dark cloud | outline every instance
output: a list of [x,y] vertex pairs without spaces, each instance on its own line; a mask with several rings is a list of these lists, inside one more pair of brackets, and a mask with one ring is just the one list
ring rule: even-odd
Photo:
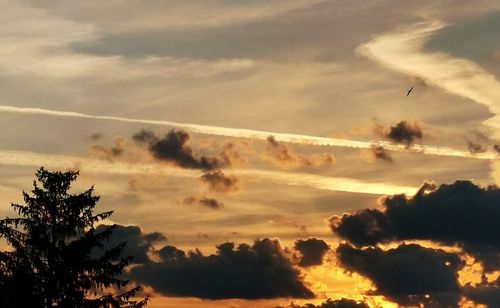
[[276,308],[369,308],[369,306],[365,303],[361,301],[357,301],[344,298],[343,298],[336,300],[328,299],[320,304],[316,305],[308,303],[303,305],[299,305],[294,303],[292,303],[285,307],[283,306],[279,306]]
[[385,296],[404,306],[414,306],[423,305],[427,307],[456,307],[460,296],[460,287],[457,280],[458,276],[457,272],[463,267],[464,263],[457,254],[445,252],[439,249],[425,248],[415,244],[401,245],[396,248],[384,251],[379,248],[373,248],[357,249],[347,244],[340,244],[336,251],[341,265],[349,271],[358,273],[371,279],[376,287],[375,293]]
[[[166,240],[165,236],[157,232],[147,233],[143,233],[139,226],[132,226],[114,225],[114,229],[110,238],[105,244],[104,248],[109,249],[125,242],[127,243],[122,254],[124,256],[132,256],[132,263],[144,263],[150,261],[147,254],[151,249],[153,244]],[[96,227],[96,233],[100,233],[111,226],[105,225],[100,225]]]
[[493,150],[498,153],[500,153],[500,145],[499,144],[495,144],[494,146],[493,144]]
[[500,302],[500,277],[498,277],[497,280],[491,283],[484,281],[480,284],[475,286],[467,285],[463,287],[463,294],[476,303],[487,305],[489,307],[497,307]]
[[468,149],[469,152],[474,153],[483,153],[487,151],[486,147],[479,143],[474,142],[469,140],[466,140]]
[[476,129],[468,131],[469,136],[465,137],[465,141],[466,141],[469,152],[474,153],[483,153],[487,151],[487,145],[492,144],[493,140],[487,136],[487,134],[479,130]]
[[427,183],[412,197],[401,195],[390,196],[382,200],[383,209],[365,209],[352,214],[344,214],[340,216],[335,216],[330,219],[330,225],[333,231],[353,244],[359,246],[363,246],[399,240],[430,240],[451,245],[458,245],[481,261],[487,271],[498,269],[500,265],[500,189],[495,186],[480,187],[468,181],[457,181],[452,184],[442,185],[437,188],[432,184]]
[[114,146],[96,145],[91,145],[88,150],[90,155],[99,159],[103,159],[105,160],[112,161],[123,156],[125,154],[126,142],[123,138],[116,138]]
[[238,184],[238,180],[235,176],[229,175],[225,175],[221,170],[216,170],[214,171],[207,172],[202,175],[200,179],[207,185],[210,191],[224,193],[235,192],[239,190]]
[[408,146],[412,145],[416,139],[421,139],[424,137],[422,128],[418,121],[412,124],[404,120],[403,120],[394,125],[387,129],[380,124],[376,124],[374,130],[375,132],[385,138],[397,143],[402,143]]
[[393,159],[391,155],[387,152],[383,146],[372,145],[370,149],[373,156],[374,157],[377,159],[378,159],[391,163],[393,162]]
[[211,170],[226,166],[225,164],[220,158],[213,156],[205,156],[195,157],[192,149],[189,145],[190,135],[186,132],[182,130],[171,130],[162,138],[156,136],[153,132],[146,130],[141,130],[141,131],[133,135],[132,139],[138,143],[147,144],[148,149],[155,158],[162,161],[167,161],[175,164],[181,167],[188,168],[208,170]]
[[188,205],[197,204],[201,205],[208,208],[214,209],[218,209],[223,207],[224,205],[223,203],[213,198],[191,196],[186,198],[183,201],[183,203]]
[[225,243],[218,245],[216,253],[206,256],[198,251],[192,251],[187,253],[172,246],[164,246],[158,253],[161,262],[150,262],[133,268],[130,273],[130,277],[137,282],[151,286],[158,293],[169,296],[192,297],[211,299],[240,298],[250,299],[290,297],[299,298],[313,298],[314,294],[305,285],[299,270],[293,267],[292,263],[285,255],[278,241],[267,239],[256,240],[253,245],[241,244],[237,247],[232,243]]
[[149,130],[141,129],[143,130],[141,130],[133,135],[132,138],[135,142],[140,143],[150,144],[151,143],[158,142],[159,138],[155,133]]
[[299,263],[299,265],[303,267],[307,267],[315,265],[322,265],[323,257],[329,249],[329,245],[325,241],[315,238],[310,238],[304,240],[300,239],[294,242],[294,247],[296,251],[300,252],[301,256]]
[[295,153],[284,144],[277,141],[272,135],[267,138],[267,148],[266,157],[272,159],[273,163],[274,162],[282,167],[286,168],[306,166],[316,166],[331,165],[335,163],[335,160],[333,156],[329,154],[316,155],[316,154],[307,156]]

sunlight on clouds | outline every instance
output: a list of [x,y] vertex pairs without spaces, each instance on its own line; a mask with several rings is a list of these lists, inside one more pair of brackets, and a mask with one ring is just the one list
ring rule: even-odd
[[361,149],[372,148],[374,144],[378,146],[383,146],[386,150],[411,153],[479,159],[488,160],[496,159],[497,155],[491,152],[472,153],[469,151],[465,151],[444,147],[437,147],[424,145],[414,144],[410,147],[404,144],[400,144],[384,141],[375,141],[371,142],[352,140],[331,138],[316,136],[273,132],[247,129],[223,127],[159,120],[152,120],[88,114],[77,112],[54,110],[38,108],[27,108],[4,105],[0,105],[0,112],[4,112],[26,114],[36,114],[54,116],[101,120],[107,120],[131,123],[136,123],[174,127],[184,129],[190,132],[197,133],[221,136],[265,140],[271,135],[278,141],[301,144],[342,147]]
[[[352,299],[364,301],[374,307],[395,308],[397,305],[385,299],[384,296],[369,295],[365,295],[365,293],[376,288],[369,279],[354,273],[349,273],[338,266],[334,260],[327,260],[320,266],[316,266],[303,270],[306,274],[305,279],[306,283],[310,286],[311,290],[318,295],[317,305],[325,298],[337,298],[346,297]],[[300,301],[303,302],[313,302],[311,301]]]
[[410,244],[416,244],[426,248],[439,249],[449,253],[454,253],[460,255],[461,259],[464,261],[465,265],[458,273],[458,281],[461,286],[463,286],[469,283],[474,286],[480,284],[482,280],[482,276],[484,275],[489,283],[495,281],[500,274],[500,271],[494,271],[489,273],[485,273],[482,264],[470,255],[464,252],[462,248],[455,246],[446,245],[429,240],[405,240],[404,242],[396,241],[384,244],[379,244],[378,246],[385,250],[397,248],[401,243]]
[[[167,174],[174,177],[193,178],[197,178],[203,173],[199,170],[175,168],[168,167],[164,164],[138,164],[115,162],[112,163],[83,157],[56,155],[29,152],[0,150],[0,163],[9,165],[30,166],[37,167],[43,165],[54,168],[80,168],[84,171],[102,173],[127,175],[128,174]],[[248,180],[265,180],[281,184],[299,186],[303,186],[327,190],[364,193],[373,194],[388,194],[405,193],[412,194],[419,188],[382,183],[368,183],[353,179],[329,177],[302,173],[292,173],[251,169],[234,169],[228,173],[244,176],[248,176]]]

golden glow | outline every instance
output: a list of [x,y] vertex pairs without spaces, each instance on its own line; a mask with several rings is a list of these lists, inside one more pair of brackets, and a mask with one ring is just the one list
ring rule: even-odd
[[[198,178],[203,172],[196,170],[171,167],[165,164],[145,163],[140,164],[117,162],[110,162],[74,156],[56,155],[51,155],[31,152],[0,150],[0,163],[2,164],[37,167],[43,165],[54,168],[75,168],[90,172],[105,174],[120,174],[124,175],[145,174],[155,175],[166,174],[173,177]],[[401,186],[384,183],[368,183],[354,179],[335,177],[330,177],[311,174],[299,173],[292,173],[252,169],[232,169],[227,173],[246,177],[250,181],[259,181],[264,180],[280,184],[288,185],[309,187],[319,189],[326,190],[372,194],[398,194],[402,193],[413,194],[417,191],[416,187]]]

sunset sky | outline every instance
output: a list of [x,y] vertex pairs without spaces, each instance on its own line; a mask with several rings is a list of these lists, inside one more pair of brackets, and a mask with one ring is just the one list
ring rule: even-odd
[[63,1],[59,0],[0,0],[0,140],[0,217],[11,215],[10,202],[22,202],[22,190],[30,191],[36,169],[43,166],[51,170],[81,170],[75,192],[93,185],[100,198],[98,211],[115,210],[107,224],[118,223],[117,240],[127,240],[136,265],[126,274],[152,297],[148,307],[304,307],[342,307],[341,298],[357,301],[358,307],[386,307],[432,305],[447,307],[500,304],[500,189],[488,185],[500,185],[500,1],[279,0],[164,0]]

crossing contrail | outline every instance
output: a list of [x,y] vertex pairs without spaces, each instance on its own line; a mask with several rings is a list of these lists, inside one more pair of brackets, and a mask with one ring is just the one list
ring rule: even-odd
[[[100,174],[131,175],[141,174],[152,175],[164,175],[173,177],[192,178],[198,178],[204,173],[200,170],[186,169],[168,166],[163,164],[110,162],[78,156],[56,155],[32,152],[4,150],[0,150],[0,164],[33,167],[45,166],[49,168],[66,169],[80,169],[84,172]],[[382,195],[405,194],[413,195],[418,189],[417,187],[403,186],[385,183],[370,183],[350,178],[332,177],[303,173],[295,173],[254,169],[230,169],[223,172],[240,176],[249,181],[263,181],[286,185],[298,186],[324,190]]]
[[[195,133],[231,137],[265,140],[272,135],[278,141],[292,143],[314,145],[355,148],[362,149],[371,148],[375,142],[360,141],[316,136],[297,134],[291,134],[248,129],[223,127],[159,120],[154,120],[89,114],[77,112],[55,110],[36,108],[19,107],[4,105],[0,105],[0,112],[67,117],[89,119],[114,121],[143,124],[165,126],[179,128]],[[438,147],[414,144],[410,148],[402,144],[397,144],[385,141],[377,141],[376,144],[390,151],[419,153],[431,155],[447,156],[489,160],[496,159],[496,155],[492,152],[476,153],[444,147]]]

